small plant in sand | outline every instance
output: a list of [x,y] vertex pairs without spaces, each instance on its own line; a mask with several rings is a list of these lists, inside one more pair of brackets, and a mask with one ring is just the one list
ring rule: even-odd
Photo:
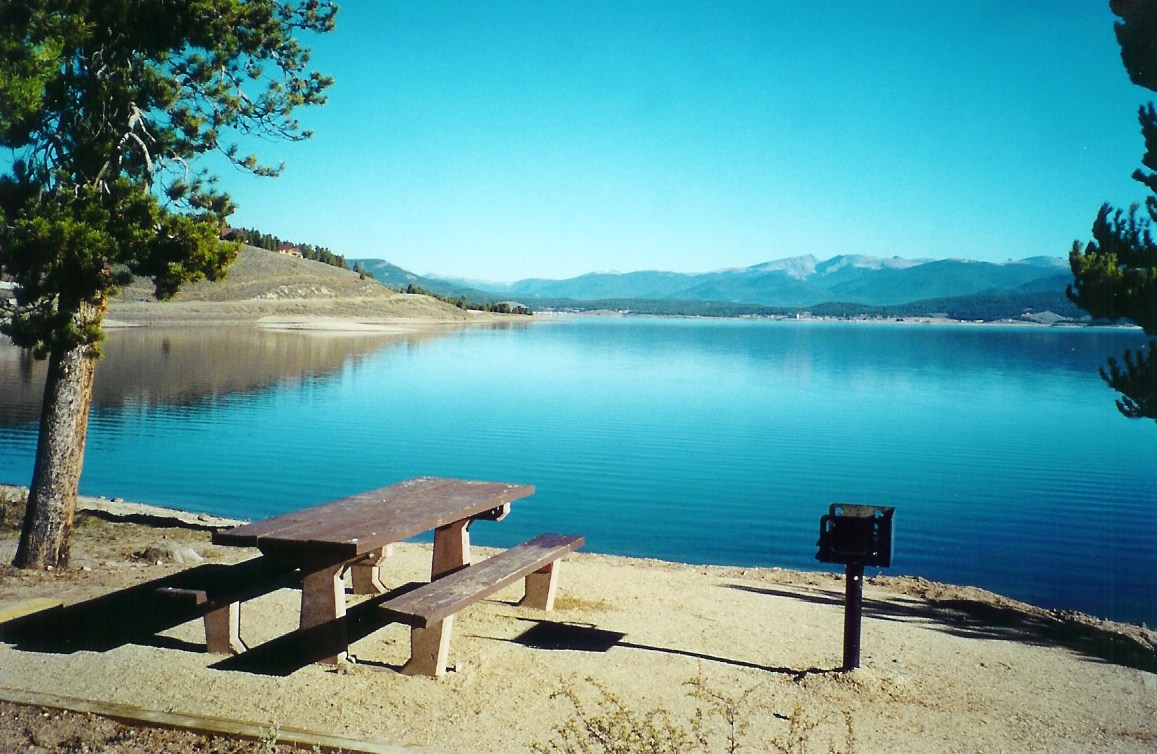
[[627,707],[618,696],[588,677],[587,681],[599,692],[599,698],[594,709],[590,709],[572,686],[564,682],[560,690],[553,693],[551,698],[565,698],[574,708],[575,714],[555,729],[555,737],[546,744],[534,743],[531,750],[539,754],[681,754],[692,751],[694,740],[687,728],[674,721],[666,711],[657,709],[641,713]]
[[278,724],[274,724],[260,741],[262,754],[277,754],[278,748],[278,740],[280,732]]
[[591,678],[585,679],[598,693],[593,705],[584,701],[574,687],[565,682],[551,697],[566,699],[574,707],[574,714],[555,729],[549,742],[532,744],[535,754],[683,754],[724,752],[731,754],[747,751],[774,751],[783,754],[853,754],[854,738],[851,714],[843,710],[835,720],[811,714],[798,706],[790,715],[774,714],[788,724],[787,732],[768,741],[748,742],[751,717],[761,711],[748,708],[757,697],[751,688],[735,696],[714,688],[700,675],[685,682],[691,696],[699,702],[691,719],[685,722],[676,719],[666,710],[656,708],[643,712],[630,709],[619,697]]
[[853,754],[855,742],[851,712],[841,709],[836,717],[824,718],[813,713],[809,714],[801,707],[796,707],[787,719],[789,728],[786,734],[771,741],[774,750],[783,754],[807,754],[814,752],[825,754]]
[[[741,751],[740,740],[749,728],[749,720],[739,711],[739,703],[735,697],[720,691],[710,685],[699,675],[686,681],[684,685],[690,688],[690,695],[701,703],[696,709],[692,724],[692,729],[701,748],[705,752],[721,750],[731,754]],[[752,699],[750,688],[743,696]]]
[[[279,725],[275,723],[270,728],[256,744],[258,748],[254,749],[255,753],[264,754],[279,754],[282,750],[279,746],[280,729]],[[311,754],[323,754],[321,746],[315,743],[309,750]],[[344,749],[337,749],[331,750],[332,754],[345,754]],[[293,746],[291,751],[296,752],[300,751],[297,746]]]

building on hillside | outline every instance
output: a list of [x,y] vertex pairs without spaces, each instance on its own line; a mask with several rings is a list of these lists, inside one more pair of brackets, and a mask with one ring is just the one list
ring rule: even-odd
[[300,258],[304,256],[301,249],[299,247],[292,244],[282,243],[277,246],[277,253]]

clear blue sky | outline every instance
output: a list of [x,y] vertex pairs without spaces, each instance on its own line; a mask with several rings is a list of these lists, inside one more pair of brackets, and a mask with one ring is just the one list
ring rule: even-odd
[[262,142],[259,156],[288,163],[284,176],[269,181],[223,170],[223,186],[240,205],[230,222],[329,247],[347,256],[383,258],[415,272],[494,280],[650,269],[690,272],[745,266],[804,253],[823,259],[840,254],[1002,260],[1040,255],[1064,256],[1075,239],[1084,240],[1102,201],[1125,206],[1145,198],[1144,188],[1129,178],[1144,152],[1135,111],[1157,94],[1131,85],[1121,65],[1107,0],[925,1],[601,2],[345,0],[334,33],[310,39],[316,67],[337,78],[326,107],[301,111],[315,138],[300,144]]

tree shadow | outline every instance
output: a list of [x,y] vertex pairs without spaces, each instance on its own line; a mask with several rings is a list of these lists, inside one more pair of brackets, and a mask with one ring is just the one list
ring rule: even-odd
[[[1122,632],[1120,628],[1075,614],[1045,610],[1029,606],[960,598],[949,599],[921,598],[872,599],[865,595],[863,602],[863,616],[877,620],[921,624],[931,629],[970,639],[1012,641],[1037,646],[1063,647],[1089,659],[1150,672],[1157,672],[1157,646],[1139,634],[1135,636]],[[843,595],[815,588],[783,589],[727,584],[726,588],[816,604],[844,607]]]

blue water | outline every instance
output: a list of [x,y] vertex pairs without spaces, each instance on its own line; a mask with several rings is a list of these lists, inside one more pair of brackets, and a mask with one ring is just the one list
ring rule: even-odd
[[[1050,608],[1076,609],[1120,620],[1157,624],[1157,424],[1121,418],[1096,370],[1107,358],[1143,342],[1136,333],[1120,330],[666,319],[578,318],[524,327],[459,331],[435,339],[360,346],[328,369],[288,373],[267,384],[169,401],[152,398],[138,389],[94,408],[81,491],[254,519],[423,474],[533,483],[538,488],[505,522],[476,525],[475,542],[504,546],[544,531],[583,533],[592,551],[692,562],[829,569],[814,560],[819,519],[832,502],[896,506],[895,559],[887,572],[976,585]],[[28,479],[36,430],[29,420],[0,424],[0,481]]]

